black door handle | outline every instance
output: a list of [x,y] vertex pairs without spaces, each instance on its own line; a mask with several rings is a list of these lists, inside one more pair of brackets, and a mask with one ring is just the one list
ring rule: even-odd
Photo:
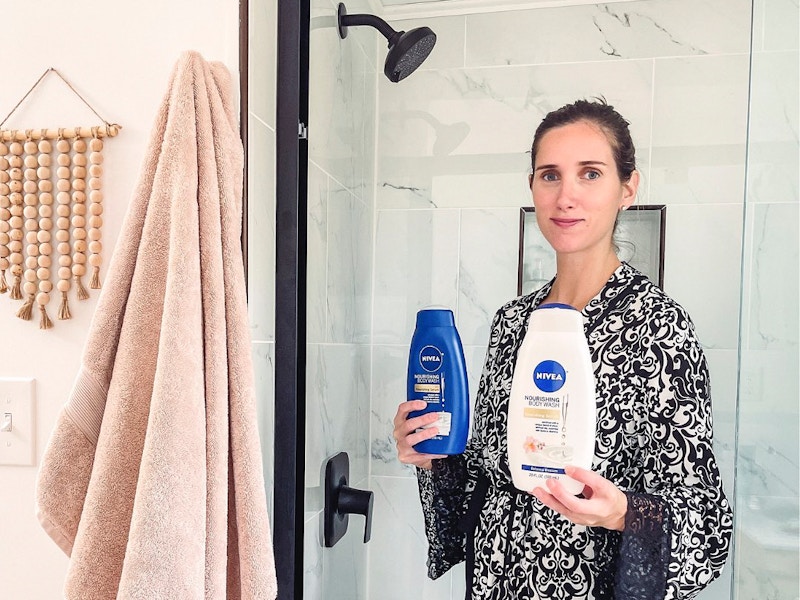
[[349,514],[359,514],[365,516],[364,543],[370,541],[374,496],[372,491],[352,488],[347,485],[349,474],[349,457],[344,451],[327,460],[325,472],[324,540],[325,547],[333,547],[346,532],[348,526]]

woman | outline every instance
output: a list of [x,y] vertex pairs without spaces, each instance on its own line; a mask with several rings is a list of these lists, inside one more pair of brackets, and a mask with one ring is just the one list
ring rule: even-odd
[[[529,179],[538,225],[557,255],[557,276],[540,290],[507,303],[495,315],[476,403],[472,437],[463,455],[446,457],[416,453],[411,446],[436,434],[434,413],[408,419],[409,411],[425,408],[422,401],[402,402],[394,419],[399,460],[416,466],[429,543],[429,575],[434,579],[462,560],[466,560],[468,599],[667,599],[692,597],[721,573],[729,548],[732,519],[712,450],[711,412],[707,366],[690,318],[682,308],[634,268],[618,260],[612,238],[618,214],[635,201],[639,177],[627,121],[603,101],[581,100],[549,113],[537,129],[532,146],[532,172]],[[571,497],[555,479],[530,494],[517,491],[511,483],[505,444],[507,408],[516,355],[531,311],[543,302],[567,303],[582,311],[596,379],[597,427],[592,471],[568,466],[567,474],[585,485],[582,495]]]

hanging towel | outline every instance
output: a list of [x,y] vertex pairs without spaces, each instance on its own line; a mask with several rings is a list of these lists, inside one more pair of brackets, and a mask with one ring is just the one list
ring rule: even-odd
[[229,73],[221,63],[206,62],[197,52],[185,52],[178,60],[151,135],[150,147],[111,262],[82,357],[82,365],[68,401],[60,413],[37,478],[36,511],[45,530],[70,557],[64,592],[66,599],[274,599],[277,591],[256,418],[254,385],[241,246],[243,155]]

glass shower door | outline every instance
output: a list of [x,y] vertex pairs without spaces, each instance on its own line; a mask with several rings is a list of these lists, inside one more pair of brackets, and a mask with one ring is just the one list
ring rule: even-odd
[[349,464],[348,487],[368,489],[369,427],[371,336],[372,238],[374,180],[375,68],[376,40],[373,32],[351,31],[346,40],[340,40],[336,28],[336,4],[328,0],[313,0],[311,4],[309,45],[308,172],[307,215],[305,477],[303,564],[303,599],[308,600],[357,600],[367,597],[367,545],[364,541],[365,516],[350,514],[348,532],[332,547],[326,547],[324,538],[325,468],[328,459],[345,451]]

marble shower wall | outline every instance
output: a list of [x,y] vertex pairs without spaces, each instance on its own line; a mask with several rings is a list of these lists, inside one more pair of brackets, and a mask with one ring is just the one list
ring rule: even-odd
[[[467,356],[473,402],[494,310],[516,293],[520,207],[531,203],[526,180],[532,136],[538,122],[550,110],[577,98],[602,95],[630,120],[642,179],[638,203],[666,205],[665,290],[688,309],[694,320],[712,372],[716,449],[728,495],[733,499],[743,217],[745,193],[751,30],[751,0],[649,0],[465,15],[392,23],[397,30],[427,24],[439,35],[436,48],[420,70],[398,85],[379,80],[372,377],[371,472],[377,505],[370,552],[370,598],[462,599],[464,571],[459,567],[435,582],[425,579],[426,544],[413,471],[397,462],[391,432],[396,404],[403,399],[407,351],[417,309],[433,303],[453,307]],[[754,260],[782,262],[787,247],[796,248],[796,231],[797,191],[796,154],[781,159],[783,168],[768,165],[769,157],[781,150],[768,141],[764,146],[763,178],[767,186],[776,178],[787,201],[755,210],[755,222],[771,222]],[[789,37],[794,30],[773,9],[798,7],[790,0],[769,0],[756,17],[763,26],[765,45],[776,27]],[[796,87],[765,77],[764,103],[782,110],[796,105]],[[788,318],[786,310],[797,297],[796,280],[779,316],[771,312],[773,305],[752,305],[768,334]],[[731,598],[731,564],[721,578],[699,597],[705,600]],[[797,144],[796,115],[793,134],[768,118],[763,135],[770,137],[770,127],[780,130],[780,144]],[[761,469],[768,445],[753,443],[754,469]],[[761,58],[778,71],[785,65],[773,54]],[[743,558],[757,572],[760,557]],[[756,299],[762,287],[747,287]],[[769,279],[777,292],[781,279]],[[785,448],[787,462],[797,458]]]

